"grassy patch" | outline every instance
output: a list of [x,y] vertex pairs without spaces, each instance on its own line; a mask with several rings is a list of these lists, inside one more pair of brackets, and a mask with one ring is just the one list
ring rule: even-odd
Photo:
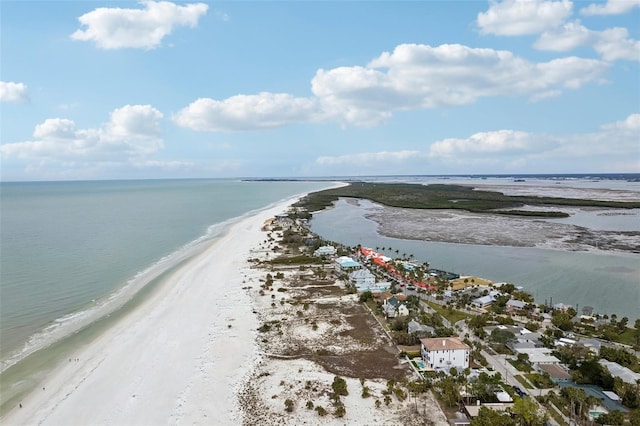
[[514,376],[518,382],[522,384],[522,386],[526,388],[527,389],[533,389],[533,388],[526,380],[522,375],[517,375],[515,376]]
[[430,301],[426,301],[431,308],[432,308],[451,323],[452,326],[457,322],[461,320],[466,319],[471,317],[471,315],[462,312],[454,309],[450,309]]
[[555,385],[552,380],[548,377],[538,373],[529,373],[524,375],[533,385],[540,389],[553,388]]
[[531,367],[529,364],[515,360],[508,360],[509,363],[515,367],[518,371],[529,372],[533,369]]

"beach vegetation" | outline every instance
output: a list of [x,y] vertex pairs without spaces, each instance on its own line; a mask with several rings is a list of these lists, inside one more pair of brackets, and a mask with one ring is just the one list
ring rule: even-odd
[[346,396],[348,395],[347,384],[345,379],[339,376],[335,376],[332,384],[332,388],[335,395],[339,395]]
[[364,398],[367,398],[371,396],[370,390],[367,386],[363,386],[361,395],[363,399]]
[[285,411],[289,412],[293,412],[294,408],[294,402],[290,399],[286,399],[284,402],[285,407]]
[[346,414],[346,410],[344,406],[344,404],[340,403],[339,404],[338,403],[334,412],[334,416],[338,418],[342,418]]
[[321,406],[316,406],[315,409],[318,414],[322,417],[326,416],[328,414],[325,408]]
[[306,404],[306,408],[310,410],[314,408],[314,406],[313,402],[309,400]]
[[298,207],[303,207],[309,211],[315,211],[322,210],[330,206],[341,197],[367,199],[385,205],[395,207],[421,209],[457,209],[472,212],[522,216],[543,217],[568,217],[567,212],[557,211],[536,211],[520,210],[524,205],[539,206],[580,206],[626,208],[640,208],[640,202],[604,201],[596,200],[550,197],[524,196],[509,196],[496,191],[477,190],[471,187],[456,185],[433,184],[429,185],[398,183],[388,183],[352,182],[347,186],[310,193],[294,205]]

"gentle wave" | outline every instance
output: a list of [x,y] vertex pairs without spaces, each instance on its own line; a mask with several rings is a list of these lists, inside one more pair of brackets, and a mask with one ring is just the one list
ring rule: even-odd
[[98,320],[112,314],[130,300],[149,283],[173,267],[199,253],[206,248],[208,244],[222,236],[232,225],[255,212],[250,212],[239,217],[234,218],[209,226],[206,234],[184,245],[173,252],[163,257],[148,267],[138,272],[121,286],[102,298],[92,301],[93,305],[78,311],[70,313],[56,319],[49,325],[39,332],[33,334],[21,348],[9,354],[7,358],[0,362],[0,374],[33,353],[46,348],[55,343],[83,329]]

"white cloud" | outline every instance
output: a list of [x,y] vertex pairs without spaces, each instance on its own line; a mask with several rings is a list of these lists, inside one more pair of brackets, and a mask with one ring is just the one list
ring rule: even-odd
[[401,163],[421,157],[425,157],[425,154],[419,151],[411,150],[406,150],[402,151],[387,151],[368,153],[347,154],[339,156],[322,156],[316,159],[316,164],[323,166],[349,166],[368,167],[391,163]]
[[79,17],[79,21],[86,29],[79,29],[71,35],[71,39],[83,41],[94,41],[98,48],[107,49],[134,48],[152,49],[158,47],[164,37],[170,34],[175,26],[186,26],[193,27],[197,26],[199,18],[207,12],[208,6],[203,3],[189,4],[182,6],[166,1],[141,1],[142,9],[106,8],[98,8]]
[[544,32],[535,43],[534,47],[540,50],[555,51],[566,51],[574,49],[581,46],[592,46],[602,57],[605,61],[626,60],[640,60],[640,41],[630,39],[627,29],[618,27],[599,31],[589,30],[577,21],[565,24],[562,28],[552,31]]
[[489,10],[478,14],[477,21],[480,31],[484,34],[507,35],[519,35],[536,34],[560,26],[572,13],[572,2],[567,0],[557,1],[531,0],[505,0],[501,2],[492,1]]
[[615,15],[629,13],[634,7],[640,7],[640,0],[609,0],[604,4],[592,4],[580,10],[580,13],[584,15]]
[[576,89],[591,81],[599,81],[609,65],[599,60],[568,57],[541,63],[532,63],[507,51],[473,48],[462,45],[443,45],[436,47],[414,44],[404,44],[396,47],[392,53],[385,52],[365,67],[342,67],[326,71],[319,69],[312,81],[312,91],[319,99],[326,113],[352,124],[371,125],[389,117],[393,111],[429,108],[451,105],[463,105],[472,103],[482,97],[527,95],[539,99],[551,93],[556,94],[566,88]]
[[598,37],[593,47],[601,55],[603,59],[608,61],[625,60],[640,61],[640,41],[628,38],[628,32],[626,28],[611,28],[598,33]]
[[439,174],[449,170],[458,173],[462,170],[472,173],[510,173],[531,170],[541,173],[546,172],[640,172],[640,163],[638,159],[638,136],[640,129],[640,113],[633,113],[623,120],[603,125],[596,132],[562,135],[534,133],[508,129],[476,133],[466,138],[448,138],[433,142],[425,151],[412,150],[373,152],[318,157],[312,166],[306,168],[307,174],[325,175],[392,174],[430,173]]
[[29,99],[27,91],[27,86],[23,83],[10,82],[0,81],[0,102],[27,102]]
[[200,131],[233,131],[252,130],[277,127],[296,122],[305,122],[312,121],[317,118],[319,113],[317,101],[311,98],[299,98],[288,94],[263,92],[256,95],[237,95],[221,101],[208,98],[200,98],[181,110],[173,116],[174,122],[181,126]]
[[0,152],[4,156],[36,161],[73,162],[96,162],[119,161],[139,157],[157,152],[163,147],[159,126],[162,115],[158,110],[149,105],[127,105],[113,111],[109,121],[99,128],[78,129],[72,120],[58,118],[48,119],[36,126],[33,134],[34,140],[30,141],[4,144],[0,148]]
[[511,130],[501,130],[497,131],[476,133],[468,138],[464,139],[449,138],[433,143],[430,148],[430,155],[433,157],[456,157],[462,155],[475,155],[503,153],[523,152],[532,151],[536,146],[535,141],[529,133]]
[[[429,152],[430,157],[457,164],[463,164],[467,161],[529,165],[534,164],[533,169],[544,170],[547,164],[553,163],[558,165],[575,163],[583,164],[590,159],[598,159],[594,162],[605,166],[613,161],[626,162],[629,157],[638,156],[638,130],[640,130],[640,114],[630,114],[625,120],[601,126],[601,130],[593,133],[561,135],[538,134],[509,130],[478,133],[463,139],[446,139],[432,143]],[[636,162],[636,168],[640,168],[640,163]]]
[[483,97],[504,96],[529,96],[532,102],[560,95],[564,89],[576,89],[590,82],[601,82],[603,74],[609,65],[604,61],[574,57],[567,57],[539,63],[530,62],[509,52],[485,48],[473,48],[459,44],[434,46],[417,44],[401,44],[391,52],[385,52],[365,66],[340,67],[327,70],[319,69],[310,83],[314,97],[304,98],[282,93],[278,94],[265,92],[254,95],[238,95],[222,100],[200,98],[173,115],[173,119],[178,125],[201,131],[239,131],[278,127],[292,123],[334,120],[341,124],[364,126],[374,126],[391,117],[393,112],[470,104]]

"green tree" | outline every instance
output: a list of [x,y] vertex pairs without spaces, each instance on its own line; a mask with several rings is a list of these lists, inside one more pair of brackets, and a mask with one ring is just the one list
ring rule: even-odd
[[478,416],[472,419],[470,425],[473,426],[517,426],[515,420],[511,418],[508,414],[504,413],[500,413],[494,410],[488,408],[481,405]]
[[529,397],[517,398],[512,407],[511,410],[518,425],[521,426],[544,426],[547,420],[546,415],[539,413],[537,404]]
[[605,425],[620,426],[624,424],[624,415],[621,411],[617,410],[612,411],[601,415],[596,419],[596,423]]

